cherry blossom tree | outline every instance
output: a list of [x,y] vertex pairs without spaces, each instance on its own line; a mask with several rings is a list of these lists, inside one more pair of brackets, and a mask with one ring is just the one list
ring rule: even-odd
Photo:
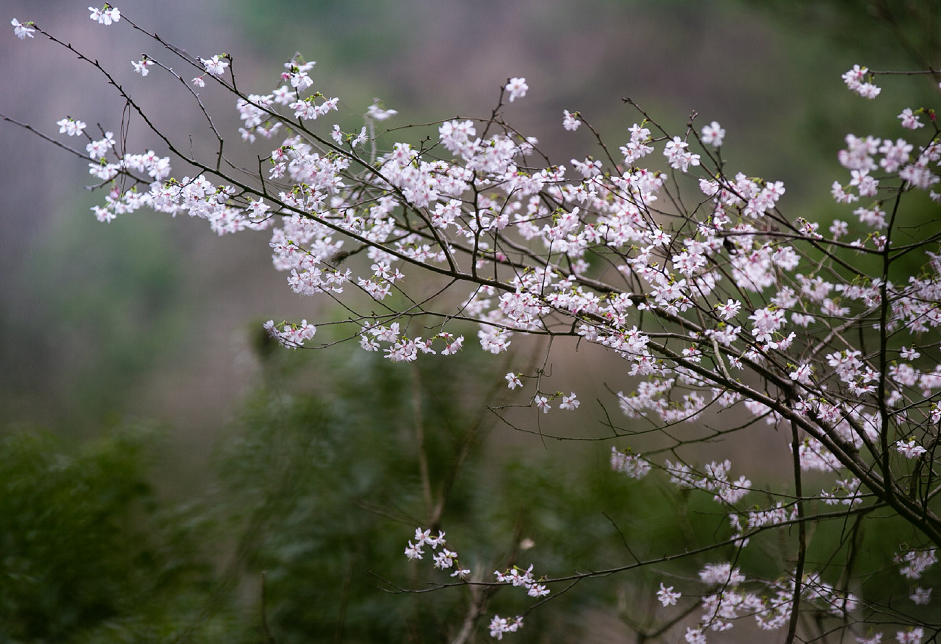
[[[147,82],[160,73],[174,79],[190,107],[202,114],[216,151],[205,157],[161,131],[131,88],[117,83],[109,67],[29,20],[12,19],[14,36],[67,48],[120,97],[160,142],[160,150],[126,151],[117,126],[94,134],[82,119],[63,117],[57,137],[3,115],[84,161],[104,199],[92,212],[103,223],[142,209],[203,219],[219,235],[265,230],[274,265],[297,295],[330,299],[344,312],[330,321],[267,321],[264,329],[287,349],[322,349],[344,338],[395,363],[441,359],[464,350],[503,354],[522,336],[594,345],[620,359],[622,389],[601,404],[621,409],[602,442],[612,469],[628,478],[661,477],[675,488],[706,496],[727,519],[712,541],[654,558],[626,556],[623,565],[594,571],[538,570],[511,562],[484,575],[458,553],[462,535],[445,533],[440,509],[414,532],[401,535],[405,557],[441,570],[440,584],[408,592],[469,590],[468,620],[456,628],[455,641],[468,641],[482,619],[495,639],[513,638],[530,612],[582,581],[705,555],[712,560],[693,577],[664,578],[656,594],[663,611],[649,637],[674,629],[691,644],[722,640],[719,634],[746,620],[791,641],[819,636],[919,643],[937,638],[936,551],[941,545],[938,464],[941,384],[941,263],[939,223],[905,221],[910,203],[938,202],[939,131],[933,109],[900,106],[898,119],[907,136],[848,134],[834,168],[832,220],[815,222],[784,211],[784,183],[728,167],[722,156],[727,129],[715,121],[700,126],[694,113],[680,131],[670,131],[629,98],[624,140],[609,145],[578,110],[561,113],[561,129],[589,140],[594,155],[557,165],[541,152],[537,141],[505,120],[503,107],[535,91],[520,77],[506,78],[489,117],[445,120],[429,125],[420,144],[394,142],[379,129],[397,112],[378,103],[364,107],[363,127],[349,133],[331,122],[340,99],[322,94],[310,74],[315,63],[296,54],[259,94],[237,84],[232,53],[187,54],[108,5],[88,11],[104,27],[133,29],[155,49],[128,63]],[[691,446],[768,428],[788,437],[788,448],[767,454],[790,465],[789,479],[758,490],[730,458],[699,463]],[[545,364],[511,371],[504,378],[516,405],[544,414],[579,414],[579,392],[552,391]],[[886,521],[899,531],[890,571],[861,565],[863,530]],[[771,538],[785,544],[781,574],[771,579],[738,566],[739,555]],[[875,82],[880,73],[857,65],[842,76],[854,99],[892,100]],[[519,615],[485,615],[487,593],[502,586],[515,587],[529,602]],[[227,96],[242,121],[237,133],[222,132],[203,98],[209,92]],[[842,526],[842,538],[812,555],[813,532],[831,524]],[[891,577],[908,583],[908,594],[881,593],[868,582]],[[229,152],[241,145],[259,156],[256,167],[241,167]],[[493,408],[511,426],[511,406]]]

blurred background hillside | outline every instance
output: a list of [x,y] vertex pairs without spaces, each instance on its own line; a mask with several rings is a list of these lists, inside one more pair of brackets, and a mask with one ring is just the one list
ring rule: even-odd
[[[369,394],[394,411],[394,388],[448,375],[418,374],[350,356],[350,365],[309,352],[271,356],[258,346],[261,323],[267,319],[317,319],[323,304],[292,295],[283,275],[272,270],[266,233],[216,237],[201,220],[175,220],[142,211],[103,226],[89,210],[102,196],[81,189],[91,182],[86,165],[10,124],[0,123],[0,430],[5,437],[46,436],[39,443],[5,448],[35,464],[55,453],[70,459],[112,458],[112,452],[143,454],[123,480],[87,484],[120,487],[106,512],[149,518],[134,523],[163,538],[147,556],[153,569],[165,571],[169,545],[196,540],[207,524],[263,516],[257,521],[285,521],[275,540],[252,533],[224,548],[254,553],[251,567],[242,560],[236,570],[274,569],[301,556],[290,547],[317,540],[283,527],[321,517],[316,494],[299,497],[305,515],[291,518],[283,486],[258,492],[257,479],[281,466],[310,486],[343,487],[336,473],[311,474],[265,440],[286,417],[297,421],[290,430],[326,422],[358,436],[344,401]],[[895,114],[938,97],[931,84],[887,79],[879,101],[851,100],[839,77],[856,62],[876,70],[938,66],[938,27],[924,21],[936,2],[687,1],[445,0],[208,0],[201,2],[128,0],[117,7],[137,23],[196,55],[231,53],[241,89],[263,93],[275,88],[282,64],[297,52],[318,63],[312,75],[323,94],[341,97],[338,122],[352,130],[376,96],[399,112],[389,127],[459,116],[488,116],[507,77],[526,76],[530,93],[504,112],[515,127],[538,138],[544,151],[557,163],[595,153],[588,131],[564,132],[561,110],[580,111],[615,148],[638,117],[621,99],[629,96],[669,128],[680,129],[694,110],[701,125],[716,119],[729,131],[723,151],[730,170],[786,182],[783,211],[830,219],[829,185],[841,174],[834,159],[846,133],[902,136]],[[89,66],[41,38],[21,43],[8,28],[0,40],[1,112],[57,137],[55,122],[66,115],[88,122],[88,131],[118,129],[124,106]],[[106,29],[89,20],[85,2],[5,0],[3,19],[32,20],[105,64],[178,140],[206,130],[198,114],[165,89],[157,69],[143,79],[130,66],[143,52],[170,60],[123,23]],[[454,420],[454,437],[494,421],[474,416],[506,364],[467,357],[466,380],[480,379],[464,406],[467,418]],[[613,363],[580,364],[563,351],[556,359],[571,362],[584,401],[628,386]],[[185,549],[186,557],[177,561],[195,597],[208,588],[239,588],[241,581],[217,578],[218,556]],[[335,562],[339,583],[371,561],[372,545]],[[224,487],[230,503],[227,518],[202,513],[198,503]],[[322,622],[284,607],[281,615],[299,637]],[[344,527],[350,536],[370,530],[396,555],[405,543],[372,525]],[[157,145],[139,120],[130,119],[129,142],[134,149]],[[316,449],[332,449],[337,467],[355,468],[356,458],[324,436]],[[239,121],[233,105],[215,103],[220,125],[233,133]],[[362,472],[359,491],[342,503],[356,504],[382,483]],[[585,404],[575,431],[592,432],[602,415]],[[482,428],[473,440],[480,465],[489,458]],[[117,430],[135,449],[100,444]],[[403,463],[386,463],[390,473],[409,471]],[[247,453],[270,456],[271,462],[252,462]],[[258,595],[254,587],[243,592],[252,607]],[[574,470],[599,458],[587,452]],[[465,497],[461,517],[477,505]],[[402,511],[402,524],[421,515]],[[43,464],[30,475],[43,479]],[[246,505],[230,502],[241,493]]]

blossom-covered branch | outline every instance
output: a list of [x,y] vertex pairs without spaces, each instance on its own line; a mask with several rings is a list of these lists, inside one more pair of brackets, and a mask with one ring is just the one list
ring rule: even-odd
[[[155,134],[164,149],[121,153],[111,130],[92,138],[82,121],[68,115],[57,123],[61,135],[84,137],[89,172],[107,193],[94,216],[106,223],[143,208],[204,219],[217,234],[267,230],[274,265],[297,295],[330,298],[344,309],[340,335],[397,363],[468,350],[465,335],[475,333],[481,351],[501,355],[523,334],[594,344],[622,360],[621,390],[611,396],[632,426],[611,436],[611,467],[637,480],[655,471],[677,489],[705,492],[729,519],[729,532],[700,552],[740,552],[759,533],[799,527],[787,573],[776,579],[751,578],[728,559],[704,565],[697,578],[661,586],[656,596],[665,609],[693,598],[703,615],[685,634],[691,644],[751,616],[763,630],[785,629],[794,640],[800,612],[813,612],[863,637],[863,624],[879,624],[884,613],[914,629],[897,635],[899,641],[921,641],[921,614],[856,594],[856,580],[825,581],[807,554],[806,524],[865,519],[887,511],[907,526],[916,540],[897,552],[899,572],[913,581],[932,571],[941,542],[936,454],[941,437],[941,366],[937,338],[941,317],[941,231],[931,224],[914,236],[900,225],[907,204],[924,194],[936,205],[941,143],[933,109],[904,107],[898,118],[911,137],[847,134],[832,190],[834,219],[816,222],[784,212],[784,183],[726,169],[721,153],[728,131],[716,121],[670,130],[639,109],[626,122],[618,159],[579,110],[563,112],[559,128],[578,137],[583,123],[602,153],[555,165],[538,149],[538,142],[505,122],[504,107],[538,90],[519,77],[507,78],[489,118],[440,120],[421,144],[389,141],[376,127],[398,113],[375,103],[365,108],[362,129],[346,132],[331,121],[340,99],[321,93],[310,75],[314,63],[295,55],[259,94],[239,90],[231,52],[191,57],[107,5],[90,13],[102,26],[129,24],[190,71],[180,74],[153,52],[130,62],[143,84],[161,72],[173,76],[206,119],[218,146],[214,159],[200,159],[156,127],[146,107],[102,65],[31,22],[12,21],[14,35],[27,42],[38,34],[78,54]],[[751,480],[732,474],[732,460],[692,463],[686,445],[755,428],[763,423],[788,432],[790,447],[770,456],[795,463],[793,477],[758,501]],[[509,372],[505,380],[520,402],[544,413],[579,413],[578,393],[546,390],[543,372]],[[419,529],[404,554],[417,561],[431,548],[435,567],[457,579],[442,586],[479,583],[443,540]],[[518,566],[498,570],[490,584],[520,586],[535,600],[551,594],[550,584],[635,569],[640,561],[613,569],[538,579]],[[269,320],[264,328],[285,347],[318,349],[318,323]],[[242,122],[235,143],[222,134],[199,96],[202,91],[226,92]],[[868,69],[857,66],[842,76],[850,91],[870,99],[887,100]],[[651,424],[664,440],[643,455],[626,448],[640,418]],[[491,618],[490,633],[498,639],[523,627],[523,616]],[[240,168],[225,152],[240,144],[260,155],[257,169]],[[714,422],[719,413],[747,420],[704,437],[694,423]],[[931,601],[931,588],[913,587],[910,602],[919,607]]]

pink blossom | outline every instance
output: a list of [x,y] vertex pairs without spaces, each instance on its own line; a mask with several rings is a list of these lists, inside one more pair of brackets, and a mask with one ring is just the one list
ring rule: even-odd
[[373,103],[367,110],[366,116],[376,121],[383,121],[399,113],[395,110],[391,109],[385,109],[381,108],[379,99],[375,99]]
[[529,89],[525,79],[520,77],[515,77],[510,79],[504,89],[509,93],[509,101],[512,102],[516,99],[525,97],[528,90]]
[[504,634],[510,632],[515,632],[522,627],[523,617],[519,616],[512,618],[502,618],[496,614],[492,619],[489,625],[490,632],[490,636],[498,640],[502,640]]
[[225,70],[229,65],[229,61],[224,59],[226,58],[215,55],[208,59],[199,58],[208,73],[214,76],[219,76],[223,74]]
[[931,588],[925,589],[917,586],[912,589],[912,594],[908,597],[917,605],[927,605],[930,601],[932,590]]
[[924,127],[924,123],[921,123],[917,114],[913,113],[912,108],[906,108],[897,116],[901,121],[902,127],[913,130]]
[[921,446],[916,444],[914,439],[910,439],[906,442],[899,441],[896,446],[898,453],[909,459],[914,459],[919,457],[923,454],[927,453],[927,449]]
[[880,88],[869,82],[864,82],[866,75],[869,72],[868,68],[854,65],[853,69],[843,74],[842,78],[849,89],[854,92],[866,98],[873,99],[881,92]]
[[82,121],[73,119],[68,117],[60,120],[56,123],[59,127],[59,133],[66,133],[69,137],[80,135],[86,127],[86,123]]
[[924,635],[922,627],[919,627],[910,629],[907,631],[897,631],[896,638],[899,644],[920,644]]
[[580,120],[578,118],[579,112],[571,113],[567,110],[563,110],[563,128],[569,131],[574,131],[578,129],[581,124]]
[[576,400],[576,395],[573,391],[569,396],[563,396],[559,408],[565,410],[574,410],[580,405],[580,401]]
[[674,136],[672,140],[667,143],[664,152],[664,156],[666,156],[671,167],[686,172],[690,166],[696,166],[700,165],[700,155],[687,152],[688,144],[680,139],[678,136]]
[[119,10],[110,6],[109,4],[105,4],[101,10],[94,7],[89,7],[90,15],[90,19],[97,21],[99,23],[107,26],[120,21],[121,16]]
[[134,68],[135,72],[139,74],[143,77],[147,76],[149,72],[148,68],[154,64],[152,61],[145,57],[139,61],[131,61]]
[[14,28],[14,33],[18,38],[22,40],[26,38],[34,38],[35,29],[32,28],[33,23],[31,22],[21,23],[15,18],[11,20],[11,24]]
[[658,599],[664,607],[672,605],[676,605],[677,601],[682,595],[678,592],[674,592],[673,586],[667,587],[661,582],[659,591],[657,593],[657,597]]
[[712,121],[709,125],[703,127],[701,131],[701,139],[703,144],[712,146],[716,148],[720,147],[722,145],[726,132],[716,121]]
[[548,397],[538,395],[534,397],[534,402],[537,408],[541,410],[543,413],[547,413],[550,411],[551,407],[547,398]]
[[613,471],[625,474],[631,478],[637,479],[641,479],[650,471],[651,467],[649,463],[638,455],[634,455],[622,452],[612,446],[611,452],[610,463]]

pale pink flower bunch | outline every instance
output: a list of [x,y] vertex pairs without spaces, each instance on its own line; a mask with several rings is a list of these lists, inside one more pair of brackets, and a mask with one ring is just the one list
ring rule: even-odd
[[703,127],[701,131],[701,140],[704,145],[709,145],[715,148],[719,148],[724,141],[726,130],[720,126],[719,122],[713,121],[708,125]]
[[796,515],[796,506],[793,506],[790,511],[784,507],[782,503],[778,502],[773,507],[766,510],[752,510],[747,513],[747,526],[751,529],[766,526],[780,525],[794,519]]
[[623,452],[612,446],[610,459],[611,467],[613,471],[626,474],[629,478],[640,479],[647,475],[651,468],[651,465],[639,455],[635,455]]
[[377,121],[384,121],[399,113],[398,111],[393,109],[387,109],[380,107],[380,99],[375,99],[373,104],[368,107],[366,114],[367,118]]
[[674,605],[676,605],[678,600],[683,596],[679,591],[674,591],[674,586],[667,587],[661,582],[657,594],[657,598],[663,607]]
[[149,72],[149,67],[155,64],[153,61],[145,57],[138,61],[131,61],[135,72],[139,74],[143,77],[147,76]]
[[861,67],[855,64],[852,69],[843,74],[842,78],[849,89],[859,95],[869,99],[873,99],[881,93],[881,88],[865,80],[869,70],[865,67]]
[[925,589],[917,586],[912,589],[912,594],[908,597],[917,605],[925,605],[929,604],[932,591],[932,589]]
[[222,55],[214,55],[208,59],[200,59],[206,72],[214,76],[219,76],[223,74],[225,69],[230,65],[224,54]]
[[504,571],[495,571],[494,574],[497,582],[503,584],[509,584],[515,587],[521,587],[525,589],[530,597],[539,598],[547,596],[550,592],[544,584],[538,582],[532,573],[533,565],[530,565],[526,570],[522,569],[517,566],[511,568]]
[[625,145],[620,147],[620,151],[624,156],[625,163],[631,164],[653,152],[654,148],[650,145],[651,139],[651,134],[650,130],[635,123],[629,128],[630,136],[630,141]]
[[801,469],[805,471],[838,472],[842,467],[842,463],[819,441],[809,436],[800,444],[798,450]]
[[699,489],[714,493],[714,500],[720,502],[731,505],[737,503],[749,493],[752,483],[742,475],[736,481],[730,481],[728,475],[732,465],[730,460],[727,459],[721,463],[713,461],[705,466],[704,471],[701,475],[695,472],[690,466],[683,463],[674,463],[668,460],[665,463],[665,471],[670,474],[670,482],[682,488]]
[[937,553],[935,548],[923,550],[909,550],[902,554],[895,555],[895,563],[900,566],[900,574],[908,579],[920,579],[926,570],[937,562]]
[[914,112],[911,108],[906,108],[897,116],[901,121],[902,127],[909,129],[914,130],[924,127],[924,123],[920,122],[918,114]]
[[[466,581],[470,574],[470,570],[462,567],[458,553],[445,547],[446,541],[444,532],[439,532],[437,536],[432,536],[430,530],[424,530],[420,527],[415,530],[414,538],[408,542],[403,554],[410,560],[422,560],[426,554],[425,546],[433,551],[433,568],[445,571],[452,571],[450,577]],[[503,571],[494,571],[495,583],[499,585],[506,585],[522,588],[530,598],[541,599],[549,595],[550,591],[543,582],[545,578],[537,579],[533,573],[533,565],[525,569],[515,566]],[[516,632],[523,625],[523,617],[503,618],[496,614],[490,622],[490,636],[500,640],[504,634]]]
[[34,38],[35,29],[32,28],[32,22],[21,23],[15,18],[10,21],[14,28],[14,33],[16,37],[22,40],[29,38]]
[[305,341],[313,338],[316,332],[316,327],[308,323],[306,319],[298,324],[294,324],[283,322],[279,324],[275,324],[273,320],[266,321],[264,327],[271,337],[278,341],[282,346],[293,349],[303,346]]
[[822,491],[820,496],[826,505],[836,505],[855,506],[863,503],[863,499],[860,492],[861,481],[855,477],[843,480],[838,480],[831,491]]
[[523,616],[518,616],[511,618],[503,618],[496,614],[489,623],[490,636],[498,640],[502,640],[504,634],[509,633],[514,633],[522,627],[523,621]]
[[433,554],[433,568],[441,570],[453,570],[450,576],[464,579],[470,574],[470,570],[462,568],[460,564],[458,553],[444,547],[446,541],[444,532],[440,532],[434,537],[430,535],[430,530],[422,530],[419,526],[415,532],[414,539],[415,543],[409,540],[404,553],[409,560],[421,560],[426,552],[422,549],[427,545],[434,551],[441,545],[441,551]]
[[[707,564],[698,574],[703,584],[714,592],[703,597],[701,603],[702,612],[698,626],[687,628],[687,639],[692,635],[694,641],[706,642],[706,632],[723,632],[732,629],[736,621],[748,617],[753,617],[759,629],[767,631],[778,630],[787,624],[791,615],[795,586],[793,578],[770,582],[755,580],[750,581],[735,567],[730,562],[715,564]],[[855,612],[859,606],[859,598],[851,593],[842,592],[820,579],[819,575],[812,573],[804,578],[800,586],[801,599],[832,615],[839,616],[847,612]],[[755,584],[762,589],[758,592],[749,592],[740,588],[747,584]]]
[[924,634],[924,630],[921,626],[904,631],[898,631],[896,634],[896,639],[899,644],[921,644]]
[[664,156],[666,157],[671,168],[678,169],[685,173],[691,167],[700,165],[700,155],[688,151],[688,143],[684,142],[678,136],[674,136],[672,140],[667,143],[664,149]]
[[927,453],[927,449],[919,445],[917,445],[914,439],[910,439],[907,441],[900,441],[896,444],[896,448],[899,454],[903,455],[906,459],[913,459],[917,458],[923,454]]
[[90,14],[90,19],[95,21],[103,25],[107,26],[120,21],[121,15],[119,10],[106,3],[101,9],[93,7],[88,7]]
[[526,94],[529,88],[524,77],[514,77],[509,80],[505,87],[505,91],[509,94],[509,101],[512,103],[515,99],[525,97]]
[[581,124],[582,123],[578,120],[579,112],[571,113],[567,110],[563,110],[563,128],[569,131],[574,131],[578,129]]
[[59,126],[59,132],[64,133],[71,137],[74,136],[81,135],[86,127],[87,126],[85,122],[68,117],[59,120],[56,124]]

